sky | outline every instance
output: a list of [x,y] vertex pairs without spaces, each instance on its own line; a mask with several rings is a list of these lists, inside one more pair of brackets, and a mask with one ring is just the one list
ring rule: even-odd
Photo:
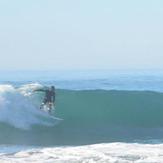
[[0,0],[0,70],[42,70],[95,69],[163,69],[163,0],[87,0],[29,0],[25,1],[19,0]]

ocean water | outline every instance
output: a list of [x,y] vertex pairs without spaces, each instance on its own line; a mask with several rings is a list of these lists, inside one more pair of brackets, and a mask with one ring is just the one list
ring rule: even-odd
[[[92,71],[87,71],[5,71],[1,72],[0,81],[0,162],[49,162],[91,162],[97,162],[126,163],[130,162],[143,163],[150,163],[163,162],[163,71],[159,70],[142,70],[128,71],[108,70]],[[52,85],[56,85],[56,106],[52,116],[45,112],[38,110],[44,95],[43,93],[33,92],[33,90]]]

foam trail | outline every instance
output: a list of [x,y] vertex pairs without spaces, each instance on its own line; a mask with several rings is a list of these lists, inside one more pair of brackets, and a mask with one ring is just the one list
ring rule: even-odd
[[6,123],[17,128],[24,129],[30,129],[32,125],[47,125],[49,126],[54,125],[54,121],[56,121],[56,120],[52,118],[46,113],[41,112],[38,108],[39,108],[37,105],[32,102],[32,90],[36,89],[37,88],[42,86],[38,84],[32,84],[30,85],[26,85],[18,89],[15,89],[13,86],[9,85],[0,85],[0,122]]

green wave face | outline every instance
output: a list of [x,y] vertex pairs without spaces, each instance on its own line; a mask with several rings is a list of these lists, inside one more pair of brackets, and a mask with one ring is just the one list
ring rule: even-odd
[[158,127],[163,127],[163,93],[150,92],[144,91],[145,92],[135,91],[105,91],[101,90],[91,91],[72,91],[60,90],[57,94],[57,115],[63,118],[68,124],[71,123],[74,127],[79,124],[82,125],[94,127],[96,125],[105,125],[107,126],[112,125],[116,125],[130,127],[151,127],[149,128]]
[[[55,116],[64,119],[61,123],[56,126],[50,127],[38,125],[33,126],[31,130],[25,131],[7,126],[1,123],[0,126],[1,131],[4,131],[0,135],[0,143],[2,144],[6,143],[19,144],[42,145],[76,145],[96,143],[102,142],[119,141],[135,141],[136,139],[145,140],[146,138],[155,139],[159,139],[163,137],[163,94],[154,92],[144,91],[106,91],[102,90],[82,91],[57,90],[56,97],[56,107]],[[34,97],[32,99],[34,103],[41,101],[42,97],[38,94],[39,100]]]

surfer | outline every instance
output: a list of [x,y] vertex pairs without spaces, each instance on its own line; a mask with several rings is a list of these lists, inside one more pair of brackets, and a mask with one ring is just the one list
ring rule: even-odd
[[33,91],[38,91],[45,92],[45,96],[41,105],[40,104],[40,109],[41,109],[45,106],[47,106],[49,108],[49,112],[50,114],[53,106],[54,106],[55,100],[55,87],[53,86],[50,87],[52,88],[44,89],[38,89]]

